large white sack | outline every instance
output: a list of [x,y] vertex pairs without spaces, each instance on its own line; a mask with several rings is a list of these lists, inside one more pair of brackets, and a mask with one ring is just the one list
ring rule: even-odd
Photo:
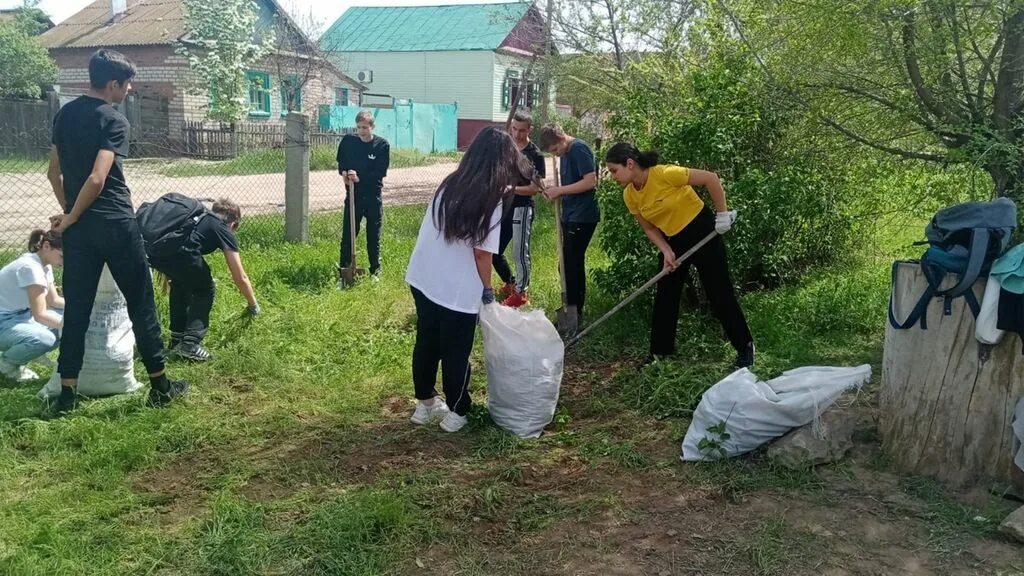
[[492,420],[500,427],[518,437],[538,437],[553,418],[557,406],[561,380],[563,375],[564,345],[557,331],[541,310],[524,311],[496,304],[482,306],[479,317],[484,341],[484,350],[487,370],[488,394],[487,406]]
[[[761,381],[748,369],[737,370],[705,392],[696,410],[682,445],[682,458],[688,461],[711,460],[750,452],[795,428],[813,422],[847,390],[861,386],[870,380],[871,368],[868,364],[853,368],[831,367],[803,367],[788,371],[768,382]],[[708,441],[702,449],[701,442],[705,437]],[[727,439],[721,434],[722,422]]]
[[[143,386],[135,378],[133,369],[135,340],[124,297],[113,280],[108,268],[104,266],[90,319],[90,324],[85,336],[83,365],[79,375],[78,393],[85,396],[104,396],[134,392]],[[41,397],[56,397],[60,391],[60,376],[55,370],[49,381],[37,394]]]
[[1014,461],[1015,465],[1024,472],[1024,396],[1017,403],[1012,422],[1012,429],[1014,433],[1014,448],[1015,452]]

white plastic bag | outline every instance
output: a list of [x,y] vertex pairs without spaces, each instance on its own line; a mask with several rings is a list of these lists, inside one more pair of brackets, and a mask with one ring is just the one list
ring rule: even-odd
[[870,364],[853,368],[829,367],[804,367],[788,371],[768,382],[761,381],[747,369],[738,370],[713,386],[705,392],[696,410],[682,445],[682,458],[688,461],[711,460],[750,452],[795,428],[813,422],[848,389],[859,387],[870,380],[871,370]]
[[[78,382],[78,393],[85,396],[104,396],[134,392],[143,386],[135,378],[133,369],[135,340],[124,297],[113,280],[108,268],[104,266],[85,338],[83,363]],[[45,386],[39,391],[38,396],[44,398],[57,396],[60,392],[60,375],[55,371]]]
[[976,339],[983,344],[995,345],[999,343],[1005,332],[997,328],[998,316],[998,306],[1001,289],[1000,281],[994,276],[989,276],[986,285],[979,314],[976,320]]
[[519,437],[538,437],[551,421],[556,410],[563,371],[564,345],[557,331],[541,310],[522,311],[497,304],[482,306],[479,318],[483,336],[487,371],[488,391],[487,405],[491,418],[498,426]]

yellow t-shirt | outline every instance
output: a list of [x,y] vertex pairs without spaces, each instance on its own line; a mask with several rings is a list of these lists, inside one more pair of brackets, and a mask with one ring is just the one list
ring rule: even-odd
[[632,183],[626,186],[623,195],[625,204],[632,214],[638,214],[658,228],[668,236],[675,236],[696,217],[704,207],[704,203],[689,184],[689,172],[688,168],[672,165],[657,165],[649,169],[647,181],[641,190],[636,190]]

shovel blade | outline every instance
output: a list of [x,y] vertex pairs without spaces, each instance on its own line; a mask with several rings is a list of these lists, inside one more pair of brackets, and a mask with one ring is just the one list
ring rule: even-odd
[[344,285],[351,285],[355,283],[356,279],[365,274],[365,270],[361,268],[348,267],[340,269],[340,274],[341,280]]
[[578,330],[578,314],[575,306],[568,306],[558,309],[556,318],[557,330],[563,337],[570,338],[575,335]]

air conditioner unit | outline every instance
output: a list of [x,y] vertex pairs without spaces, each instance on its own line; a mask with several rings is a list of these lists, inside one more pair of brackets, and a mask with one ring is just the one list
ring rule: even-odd
[[372,83],[373,79],[373,74],[372,70],[364,70],[357,72],[356,78],[360,83],[367,84]]

